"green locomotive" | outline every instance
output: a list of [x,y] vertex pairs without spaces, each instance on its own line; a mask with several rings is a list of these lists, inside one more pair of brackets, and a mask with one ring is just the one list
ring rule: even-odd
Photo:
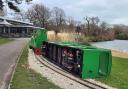
[[34,51],[37,55],[41,55],[41,49],[42,43],[43,41],[47,41],[47,30],[43,28],[38,28],[34,30],[33,35],[31,38],[29,45],[29,48],[33,49]]
[[112,59],[111,50],[103,49],[90,46],[83,45],[76,43],[57,42],[51,42],[47,41],[47,33],[46,35],[47,30],[42,28],[43,29],[36,29],[33,36],[32,36],[30,44],[30,48],[33,48],[35,53],[35,54],[39,55],[43,55],[45,57],[50,61],[65,69],[74,74],[82,78],[83,79],[91,78],[104,77],[109,76],[110,74],[112,63]]

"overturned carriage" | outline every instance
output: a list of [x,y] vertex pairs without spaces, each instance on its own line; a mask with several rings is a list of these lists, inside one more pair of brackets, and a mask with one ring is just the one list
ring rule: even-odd
[[84,46],[84,45],[68,43],[56,42],[49,42],[45,41],[47,42],[43,42],[42,49],[42,55],[48,59],[52,62],[63,68],[67,69],[70,72],[84,79],[89,78],[94,78],[98,77],[107,76],[110,74],[111,68],[111,51],[109,50],[97,48],[89,46]]

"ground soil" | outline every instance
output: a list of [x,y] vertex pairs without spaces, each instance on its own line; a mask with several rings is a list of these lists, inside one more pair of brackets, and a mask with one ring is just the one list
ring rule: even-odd
[[112,56],[119,57],[123,58],[128,59],[128,52],[121,52],[116,50],[112,50]]

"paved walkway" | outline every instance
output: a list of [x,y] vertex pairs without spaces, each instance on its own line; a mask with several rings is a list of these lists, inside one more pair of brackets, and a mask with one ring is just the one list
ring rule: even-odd
[[15,64],[19,54],[20,54],[22,48],[24,47],[28,40],[27,38],[15,38],[14,41],[11,42],[3,45],[0,45],[0,87],[2,85],[5,80],[3,79],[6,79],[6,74],[7,76],[10,67]]

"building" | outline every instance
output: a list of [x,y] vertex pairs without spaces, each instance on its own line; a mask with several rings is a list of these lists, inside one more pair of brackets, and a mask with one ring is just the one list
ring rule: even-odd
[[0,9],[0,16],[4,16],[4,14],[5,14],[3,10]]
[[34,27],[32,23],[25,22],[16,20],[10,19],[4,17],[0,17],[0,36],[9,37],[30,37],[32,35],[33,29]]

